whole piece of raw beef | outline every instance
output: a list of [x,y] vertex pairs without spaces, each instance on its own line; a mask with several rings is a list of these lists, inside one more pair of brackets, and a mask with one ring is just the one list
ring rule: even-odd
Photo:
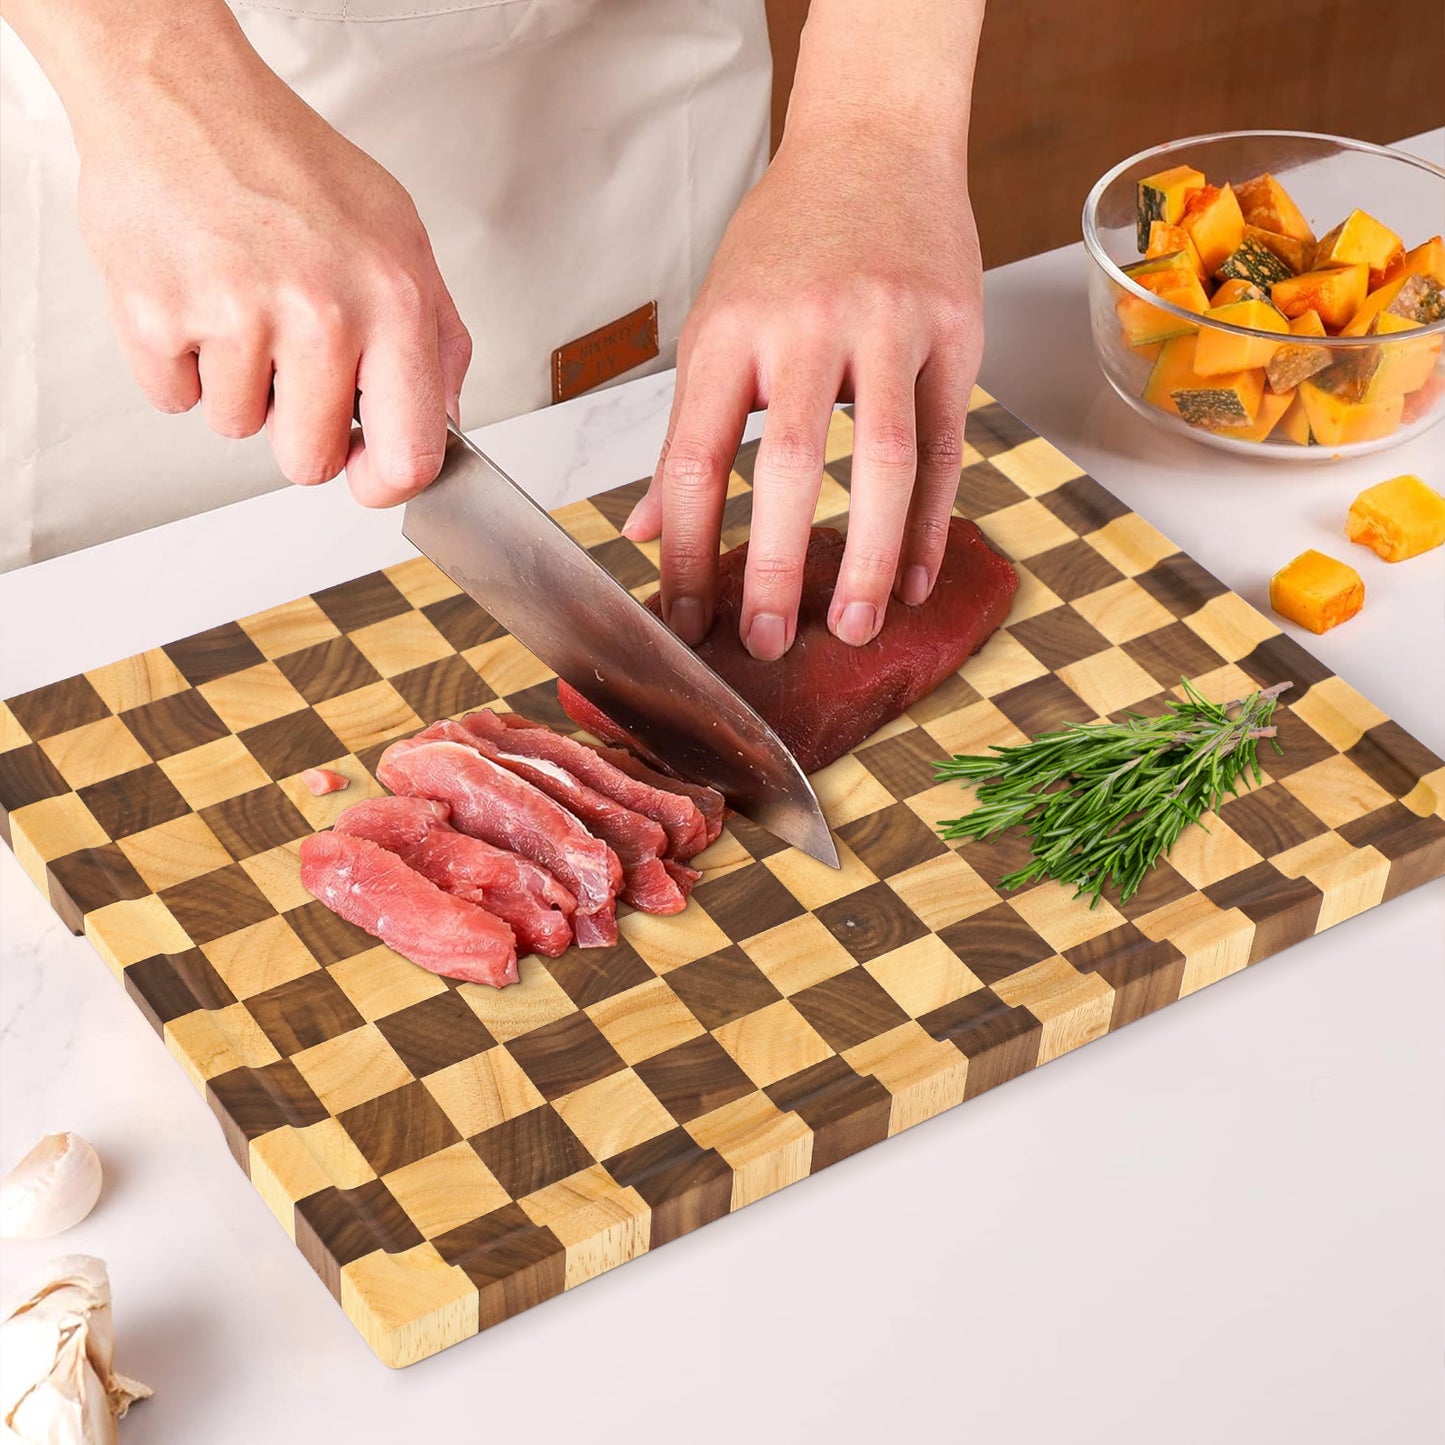
[[[1006,618],[1019,581],[1012,564],[993,550],[973,522],[952,518],[944,560],[934,589],[927,601],[913,608],[891,598],[882,628],[873,641],[862,647],[847,646],[828,631],[827,616],[844,550],[844,536],[832,528],[814,528],[809,540],[796,641],[785,657],[772,663],[755,660],[740,643],[739,627],[747,543],[723,555],[719,561],[716,619],[696,652],[772,725],[806,772],[812,773],[843,755],[939,685],[979,649]],[[606,740],[637,745],[627,734],[566,683],[558,681],[559,700],[579,726]],[[660,616],[660,593],[646,604]]]

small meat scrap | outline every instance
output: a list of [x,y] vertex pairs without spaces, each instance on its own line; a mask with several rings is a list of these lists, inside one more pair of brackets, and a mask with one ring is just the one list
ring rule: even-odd
[[[938,686],[986,642],[1008,614],[1019,581],[1012,565],[992,549],[974,523],[953,517],[938,578],[929,600],[913,608],[891,598],[879,635],[862,648],[843,644],[827,628],[827,616],[844,550],[844,537],[832,528],[813,528],[808,546],[796,642],[778,662],[760,662],[745,650],[738,636],[747,546],[746,542],[719,559],[716,619],[696,652],[771,724],[807,773],[815,772],[843,755]],[[632,744],[626,733],[567,684],[559,681],[558,696],[565,711],[583,728],[604,740]],[[660,594],[646,604],[660,614]]]
[[302,783],[315,796],[319,797],[350,788],[350,779],[333,770],[321,767],[308,768],[300,775]]
[[430,799],[401,796],[388,796],[363,800],[345,809],[334,824],[334,831],[365,838],[394,853],[443,890],[484,907],[511,926],[522,949],[552,957],[558,957],[572,942],[571,916],[575,913],[576,899],[543,867],[517,854],[497,848],[450,827],[447,805]]
[[326,831],[304,839],[301,848],[301,879],[308,891],[331,910],[429,972],[448,978],[500,987],[519,981],[515,940],[511,927],[481,906],[443,891],[395,854],[362,837]]

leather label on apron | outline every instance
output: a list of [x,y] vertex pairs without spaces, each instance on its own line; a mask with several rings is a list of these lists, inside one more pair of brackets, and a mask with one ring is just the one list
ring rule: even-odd
[[654,300],[628,314],[558,348],[552,353],[552,398],[554,403],[568,400],[592,389],[659,355],[657,302]]

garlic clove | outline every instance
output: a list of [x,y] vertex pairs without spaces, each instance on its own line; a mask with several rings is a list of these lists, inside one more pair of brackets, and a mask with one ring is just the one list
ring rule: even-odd
[[86,1217],[97,1203],[102,1187],[102,1169],[98,1155],[92,1145],[80,1135],[68,1132],[44,1136],[0,1183],[0,1239],[24,1239],[48,1237],[66,1231]]

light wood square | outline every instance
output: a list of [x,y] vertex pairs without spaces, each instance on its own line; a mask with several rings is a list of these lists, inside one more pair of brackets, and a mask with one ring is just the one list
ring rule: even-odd
[[520,1206],[535,1223],[550,1228],[566,1247],[565,1287],[569,1289],[646,1252],[650,1243],[651,1210],[634,1188],[619,1186],[600,1165],[594,1165],[524,1198]]
[[816,525],[846,513],[849,507],[849,494],[832,476],[825,472],[821,480],[818,499],[815,505],[812,521]]
[[446,991],[447,985],[441,978],[411,963],[384,945],[378,945],[330,965],[329,974],[367,1021],[374,1021]]
[[273,916],[202,945],[202,951],[236,997],[242,999],[318,970],[319,964],[283,916]]
[[813,1140],[812,1131],[796,1113],[780,1111],[764,1093],[754,1093],[692,1121],[686,1127],[693,1139],[705,1148],[716,1149],[734,1170],[731,1209],[736,1210],[809,1175]]
[[852,455],[855,437],[855,425],[853,416],[847,411],[835,407],[830,416],[824,451],[824,460],[826,464]]
[[1271,862],[1284,876],[1292,878],[1306,877],[1314,881],[1316,872],[1356,853],[1357,849],[1338,833],[1330,831],[1318,835],[1272,858]]
[[890,887],[914,913],[932,930],[936,931],[995,905],[1000,899],[992,887],[958,853],[951,852],[921,863],[891,878]]
[[327,1187],[330,1183],[318,1161],[300,1138],[297,1128],[287,1126],[272,1130],[250,1141],[248,1149],[248,1175],[253,1186],[291,1237],[295,1237],[295,1202]]
[[1018,745],[1027,741],[1027,737],[992,701],[985,700],[933,719],[923,725],[926,732],[939,744],[939,761],[958,755],[985,754],[992,748]]
[[22,838],[38,858],[47,862],[84,848],[99,847],[110,841],[104,829],[77,795],[68,792],[14,810],[10,815],[10,828],[18,857],[20,852],[19,844]]
[[352,641],[383,677],[391,677],[452,655],[454,649],[425,615],[414,609],[361,628],[350,634]]
[[961,675],[983,698],[995,697],[1017,686],[1045,675],[1048,669],[1006,630],[998,630],[980,651],[967,661],[961,670]]
[[1222,912],[1207,896],[1201,893],[1193,893],[1136,918],[1135,925],[1152,941],[1172,940],[1179,934],[1198,925],[1207,925]]
[[340,1303],[380,1361],[392,1368],[400,1368],[476,1334],[480,1327],[480,1297],[478,1289],[461,1268],[448,1264],[430,1242],[425,1242],[395,1254],[379,1249],[354,1260],[340,1268]]
[[463,590],[426,557],[419,556],[383,569],[385,575],[414,607],[419,609],[440,600],[457,595]]
[[521,1067],[504,1048],[494,1047],[423,1077],[422,1083],[461,1134],[472,1137],[538,1107],[544,1102],[543,1097]]
[[40,745],[67,783],[75,790],[145,766],[151,762],[151,757],[118,717],[109,716],[46,739]]
[[875,876],[848,846],[835,838],[840,865],[836,870],[793,847],[764,859],[764,864],[804,908],[813,910],[863,888],[876,881]]
[[1051,957],[994,983],[994,992],[1010,1005],[1026,1007],[1043,1025],[1038,1058],[1040,1065],[1108,1032],[1114,1001],[1114,989],[1096,973],[1081,973],[1060,957]]
[[702,1025],[662,978],[657,978],[591,1005],[586,1012],[623,1060],[630,1065],[654,1056],[704,1033]]
[[1061,606],[1063,601],[1022,563],[1016,563],[1015,568],[1018,579],[1018,587],[1008,614],[1009,623],[1014,624]]
[[306,709],[307,703],[273,661],[267,661],[203,684],[197,689],[227,726],[236,732]]
[[85,935],[117,975],[131,964],[158,954],[186,952],[192,945],[192,940],[158,896],[152,894],[140,899],[120,901],[85,914]]
[[190,685],[163,650],[156,648],[141,654],[89,671],[85,675],[107,706],[117,713],[185,691]]
[[511,635],[480,644],[461,654],[471,664],[498,696],[507,696],[546,681],[555,674]]
[[0,754],[4,753],[28,744],[31,740],[29,735],[6,703],[0,700]]
[[1129,513],[1112,521],[1088,536],[1090,545],[1127,577],[1135,577],[1147,571],[1165,558],[1175,554],[1179,549],[1166,537],[1135,513]]
[[220,1010],[198,1010],[167,1022],[162,1030],[166,1046],[199,1090],[203,1090],[207,1081],[240,1067],[260,1068],[277,1061],[281,1056],[241,1002]]
[[812,776],[811,781],[829,824],[834,829],[891,805],[895,800],[886,787],[874,777],[856,756],[849,753]]
[[900,1006],[915,1019],[979,989],[984,985],[961,960],[936,935],[929,935],[890,952],[865,964],[865,968]]
[[302,780],[302,773],[279,781],[279,786],[310,825],[318,831],[332,826],[343,810],[359,800],[383,795],[385,791],[354,755],[349,753],[322,764],[348,780],[348,787],[316,797]]
[[966,816],[976,805],[976,784],[965,785],[949,779],[905,800],[906,806],[912,811],[931,829],[938,830],[942,824]]
[[1073,889],[1051,880],[1022,893],[1010,896],[1010,905],[1052,948],[1061,953],[1123,925],[1126,920],[1106,899],[1101,898],[1091,907],[1088,897],[1075,899]]
[[1261,856],[1216,814],[1205,814],[1198,825],[1186,827],[1170,850],[1168,862],[1195,888],[1203,889],[1262,861]]
[[994,467],[1032,496],[1040,496],[1084,474],[1079,467],[1042,438],[1033,438],[990,458]]
[[1238,909],[1228,909],[1171,932],[1171,940],[1186,957],[1180,989],[1180,998],[1247,967],[1255,932],[1255,924]]
[[270,783],[269,776],[236,736],[228,736],[160,761],[159,765],[191,807],[198,810]]
[[1317,933],[1382,902],[1390,870],[1389,861],[1372,846],[1352,851],[1350,855],[1317,865],[1307,875],[1324,893],[1316,926]]
[[752,938],[745,952],[785,997],[854,967],[854,959],[814,914],[804,914]]
[[[1236,663],[1227,663],[1217,668],[1194,676],[1190,680],[1196,691],[1209,701],[1225,704],[1247,697],[1258,689],[1258,684]],[[1183,698],[1184,692],[1181,683],[1167,689],[1175,698]],[[1270,750],[1266,744],[1260,755],[1267,761]]]
[[[375,1171],[337,1119],[332,1117],[303,1128],[289,1130],[312,1158],[321,1172],[323,1183],[341,1189],[354,1188],[376,1177]],[[306,1194],[296,1194],[294,1198],[304,1198]]]
[[662,974],[726,947],[732,941],[701,907],[689,907],[683,913],[664,917],[635,912],[619,920],[619,932],[656,973]]
[[186,814],[181,817],[120,840],[118,846],[148,886],[156,892],[229,865],[232,860],[229,853],[202,818],[195,814]]
[[1364,732],[1388,720],[1388,716],[1337,676],[1330,676],[1318,682],[1302,697],[1286,695],[1285,700],[1291,710],[1317,733],[1341,752],[1347,751],[1357,743]]
[[622,533],[602,513],[592,501],[584,499],[555,510],[550,514],[580,546],[588,549],[619,537]]
[[967,1077],[968,1059],[953,1045],[935,1040],[911,1020],[845,1051],[842,1057],[859,1073],[877,1078],[892,1095],[889,1125],[890,1136],[963,1102]]
[[1186,625],[1227,661],[1235,662],[1249,655],[1263,642],[1279,634],[1280,628],[1234,593],[1225,593],[1213,598],[1196,612],[1183,619]]
[[1424,775],[1409,792],[1400,799],[1402,805],[1418,816],[1424,817],[1434,815],[1445,816],[1445,767],[1440,767]]
[[1075,541],[1077,534],[1039,501],[1031,498],[994,512],[982,519],[981,528],[995,548],[1010,558],[1028,558]]
[[302,597],[241,619],[239,624],[267,659],[286,656],[338,636],[340,631],[312,597]]
[[743,1016],[713,1030],[714,1037],[759,1088],[765,1088],[831,1056],[834,1051],[785,998],[764,1008]]
[[431,1239],[511,1202],[509,1195],[469,1144],[462,1141],[382,1176],[385,1185],[423,1236]]
[[625,1150],[667,1132],[675,1126],[675,1120],[630,1067],[553,1101],[553,1108],[596,1159],[608,1159]]
[[402,1086],[413,1080],[410,1071],[374,1025],[368,1023],[293,1055],[291,1060],[329,1112],[334,1115]]
[[389,682],[383,681],[316,703],[315,709],[348,751],[355,753],[373,744],[421,728],[422,721]]
[[1095,716],[1102,718],[1112,713],[1132,706],[1160,691],[1155,679],[1127,654],[1117,647],[1113,647],[1057,670],[1058,677],[1092,709]]
[[1072,607],[1113,644],[1119,644],[1172,625],[1177,619],[1135,581],[1124,580],[1074,601]]
[[496,1040],[506,1042],[576,1010],[570,998],[533,954],[519,959],[519,984],[501,990],[477,984],[462,984],[458,991]]
[[1391,803],[1394,799],[1348,757],[1337,755],[1283,778],[1280,783],[1329,828],[1338,828]]
[[296,840],[240,861],[240,866],[278,912],[286,912],[306,904],[312,897],[301,882],[299,856],[300,840]]

